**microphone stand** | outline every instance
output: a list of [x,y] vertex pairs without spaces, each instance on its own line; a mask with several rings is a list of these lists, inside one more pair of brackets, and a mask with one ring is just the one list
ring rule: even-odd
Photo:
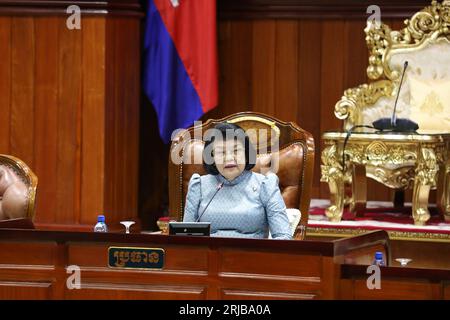
[[224,184],[223,182],[218,185],[217,189],[207,204],[205,208],[196,220],[195,222],[199,222],[200,219],[205,212],[208,207],[216,195],[223,186]]
[[397,119],[396,116],[396,111],[399,95],[401,90],[406,69],[408,65],[408,61],[405,61],[401,79],[394,106],[394,110],[392,115],[390,119],[388,118],[382,118],[377,120],[372,123],[373,127],[379,131],[390,130],[394,132],[415,132],[419,128],[418,124],[411,120],[407,119],[401,119],[403,118]]

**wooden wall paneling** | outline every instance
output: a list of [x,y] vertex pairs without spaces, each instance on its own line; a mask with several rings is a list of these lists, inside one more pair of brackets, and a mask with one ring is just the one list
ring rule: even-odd
[[164,216],[169,216],[168,207],[168,172],[167,168],[169,156],[169,145],[164,144],[159,135],[156,113],[153,107],[146,96],[142,94],[142,106],[140,112],[140,133],[139,178],[139,217],[142,222],[142,227],[147,230],[157,230],[156,222],[159,217]]
[[273,115],[275,111],[275,94],[274,90],[275,86],[275,54],[276,50],[275,46],[276,42],[276,22],[273,20],[266,20],[262,21],[253,21],[253,48],[252,57],[253,61],[252,86],[252,109],[255,111]]
[[12,17],[11,43],[12,47],[11,58],[11,79],[12,83],[11,88],[10,144],[10,153],[26,162],[29,166],[33,167],[34,154],[34,65],[35,61],[34,38],[34,23],[33,18],[28,17],[22,18]]
[[[117,96],[119,92],[116,92],[116,84],[115,82],[118,76],[117,55],[116,43],[118,39],[115,35],[116,30],[114,21],[107,21],[106,28],[106,48],[108,55],[106,58],[106,90],[105,121],[105,130],[108,134],[105,137],[105,156],[113,156],[117,154],[117,113],[116,109],[117,103]],[[118,198],[116,193],[117,187],[113,183],[117,171],[116,167],[118,165],[116,161],[105,162],[105,172],[109,173],[105,175],[105,187],[104,210],[109,212],[113,211],[115,207],[113,201]]]
[[276,23],[275,58],[274,92],[275,96],[275,109],[274,116],[285,121],[291,121],[296,122],[299,103],[298,93],[299,75],[295,70],[298,70],[299,62],[299,53],[298,55],[299,45],[298,41],[299,33],[299,22],[294,20],[278,20]]
[[223,115],[224,116],[234,113],[253,109],[252,92],[253,59],[252,61],[253,43],[253,22],[249,21],[234,21],[231,26],[233,44],[231,48],[231,56],[227,58],[231,59],[231,67],[230,71],[232,79],[231,104],[234,107]]
[[[114,182],[115,187],[114,194],[115,198],[113,199],[114,207],[113,214],[114,218],[120,221],[126,214],[128,209],[126,205],[126,201],[127,193],[131,191],[124,187],[127,179],[127,169],[133,170],[133,163],[127,162],[128,158],[128,154],[124,154],[122,148],[123,144],[132,143],[133,140],[138,139],[138,135],[132,135],[133,128],[129,127],[125,121],[119,121],[119,119],[127,119],[130,112],[134,111],[126,109],[127,101],[127,94],[126,90],[118,90],[119,83],[125,89],[128,83],[127,79],[116,76],[115,81],[115,89],[113,94],[115,97],[114,105],[116,118],[114,135],[116,139],[116,156],[118,160],[116,163],[114,174]],[[118,19],[113,21],[115,32],[115,36],[125,41],[117,41],[114,48],[116,60],[114,67],[117,71],[116,75],[122,74],[124,76],[129,76],[126,73],[128,63],[125,62],[132,57],[127,55],[129,48],[127,48],[128,42],[125,38],[129,35],[125,28],[129,27],[128,26],[125,19]],[[130,166],[128,169],[127,164]]]
[[[345,23],[341,20],[327,20],[322,22],[322,36],[321,77],[321,90],[320,123],[321,133],[328,130],[341,129],[343,123],[334,116],[334,108],[335,104],[342,95],[344,87],[345,57],[346,57],[345,46]],[[329,191],[327,183],[321,183],[320,194],[320,198],[329,198]],[[321,142],[316,140],[318,147],[316,152],[321,152],[323,149]]]
[[57,183],[56,187],[57,193],[56,199],[57,203],[57,222],[71,224],[75,224],[79,221],[80,207],[80,175],[81,167],[80,163],[81,155],[81,115],[82,93],[82,73],[80,67],[82,63],[82,31],[77,29],[69,30],[64,23],[59,24],[59,60],[58,58],[59,70],[58,122],[57,167]]
[[[35,86],[34,103],[35,107],[34,130],[34,165],[33,169],[38,175],[37,207],[35,211],[39,213],[36,217],[36,221],[44,223],[54,223],[58,212],[56,199],[57,193],[57,176],[55,173],[58,163],[57,153],[58,141],[58,101],[59,67],[58,60],[59,36],[58,38],[60,24],[64,24],[66,20],[56,17],[49,18],[35,18],[35,49],[36,53],[35,58]],[[46,61],[51,63],[43,63]]]
[[137,189],[138,183],[137,179],[139,162],[138,158],[139,132],[139,109],[140,87],[135,84],[140,83],[140,25],[138,20],[124,18],[107,20],[107,31],[106,89],[107,95],[106,99],[105,146],[105,159],[115,159],[115,161],[105,161],[105,187],[104,210],[112,216],[114,224],[126,218],[136,219],[137,211]]
[[217,119],[234,113],[248,110],[252,110],[252,77],[253,63],[252,59],[253,41],[253,21],[239,20],[235,21],[218,21],[219,66],[219,106],[207,113],[202,118],[203,122],[211,118]]
[[[233,109],[233,103],[232,98],[233,89],[237,88],[232,78],[234,74],[230,71],[232,68],[232,47],[233,36],[232,29],[233,23],[230,21],[224,21],[218,23],[217,31],[218,29],[218,50],[219,54],[218,58],[219,64],[219,106],[211,110],[202,117],[202,121],[205,121],[210,118],[219,118],[223,117],[222,113],[227,112],[226,107]],[[240,93],[245,94],[245,91]]]
[[[365,39],[365,34],[364,29],[366,26],[366,20],[362,19],[345,21],[345,58],[344,81],[345,85],[341,95],[343,95],[344,91],[348,88],[356,87],[362,84],[370,82],[367,77],[366,70],[368,63],[368,51]],[[368,197],[368,200],[389,200],[391,196],[391,192],[390,189],[372,179],[368,179],[367,184],[367,190],[371,191],[367,193]]]
[[0,154],[9,154],[10,150],[10,129],[11,95],[11,55],[12,51],[11,30],[11,18],[0,16],[0,42],[1,46],[0,55],[0,59],[2,66],[0,69]]
[[135,19],[124,18],[120,28],[123,33],[123,45],[127,47],[123,52],[125,53],[124,57],[118,62],[122,67],[123,86],[125,90],[123,89],[124,101],[120,108],[124,114],[124,121],[121,122],[123,126],[122,131],[127,134],[122,134],[121,147],[121,152],[124,156],[121,169],[121,178],[118,182],[122,184],[123,196],[120,207],[122,211],[121,216],[122,220],[129,218],[133,219],[137,218],[138,188],[139,162],[138,158],[139,138],[139,113],[141,69],[140,60],[140,41],[141,37],[140,30],[140,21]]
[[83,92],[82,101],[82,128],[81,191],[81,203],[80,224],[95,224],[97,214],[103,214],[104,205],[105,155],[104,143],[105,139],[105,54],[106,20],[101,17],[88,17],[82,20],[82,62],[82,67],[83,79],[82,88]]
[[[81,30],[69,30],[66,25],[65,5],[61,1],[43,2],[29,0],[18,4],[12,1],[0,4],[0,58],[2,65],[0,72],[0,152],[14,155],[27,163],[39,178],[37,197],[36,226],[46,228],[90,228],[99,213],[117,215],[109,220],[117,221],[137,216],[137,184],[138,166],[140,75],[140,26],[142,13],[139,1],[117,1],[101,3],[82,3],[84,17],[81,24]],[[105,116],[110,110],[112,124],[106,128]],[[106,67],[116,69],[107,71],[115,78],[106,80]],[[111,191],[106,189],[107,182],[113,187]],[[105,203],[109,206],[109,212],[105,212]],[[110,145],[104,140],[108,134]]]
[[345,49],[344,48],[345,55],[344,82],[346,87],[354,87],[367,82],[367,78],[366,69],[368,65],[368,50],[366,45],[364,28],[366,27],[366,22],[363,18],[356,20],[348,20],[344,21],[344,25]]
[[[202,116],[202,121],[205,121],[210,118],[219,118],[223,117],[223,113],[229,112],[223,107],[226,106],[231,109],[234,108],[232,97],[233,89],[237,89],[234,83],[236,76],[233,80],[233,73],[231,72],[233,59],[232,56],[232,47],[233,36],[232,29],[233,23],[229,21],[225,21],[223,22],[219,22],[217,27],[218,33],[218,50],[221,54],[218,54],[219,68],[219,106],[213,109]],[[245,95],[245,92],[241,93]]]
[[322,48],[322,24],[320,21],[308,20],[301,20],[299,24],[299,62],[298,69],[293,71],[298,73],[299,77],[299,85],[298,89],[299,95],[299,103],[297,121],[300,127],[313,134],[315,142],[316,154],[315,159],[313,189],[312,196],[317,198],[319,195],[320,181],[320,142],[321,132],[320,128],[321,116],[320,110],[322,97],[321,92],[321,80]]

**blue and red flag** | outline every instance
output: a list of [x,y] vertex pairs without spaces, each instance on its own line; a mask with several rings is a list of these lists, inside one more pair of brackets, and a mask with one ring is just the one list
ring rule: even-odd
[[216,0],[149,0],[148,4],[144,45],[144,75],[143,84],[145,93],[152,103],[157,114],[160,135],[164,142],[169,142],[173,131],[179,128],[188,128],[205,113],[218,105],[218,72],[216,18]]

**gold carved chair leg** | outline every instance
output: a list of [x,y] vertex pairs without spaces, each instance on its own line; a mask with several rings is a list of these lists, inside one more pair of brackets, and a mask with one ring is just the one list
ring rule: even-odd
[[438,169],[436,155],[433,149],[426,148],[422,147],[418,155],[418,164],[416,168],[415,182],[414,183],[412,210],[415,225],[424,225],[429,220],[430,216],[428,206],[429,193],[432,187],[437,185],[436,180]]
[[338,222],[341,221],[343,213],[345,198],[344,190],[345,178],[341,163],[337,160],[338,157],[336,145],[331,145],[323,150],[322,155],[322,161],[323,165],[321,167],[322,172],[321,181],[328,183],[330,191],[330,205],[325,212],[330,221]]
[[445,172],[446,172],[445,176],[443,194],[444,198],[444,202],[443,203],[445,207],[445,219],[450,222],[450,162],[447,164]]
[[356,216],[362,216],[366,210],[367,192],[367,183],[366,170],[365,165],[352,164],[352,197],[353,199],[350,205],[350,212],[356,212]]
[[441,174],[439,180],[438,193],[437,198],[438,196],[438,206],[446,221],[450,221],[450,162],[440,168],[440,172]]

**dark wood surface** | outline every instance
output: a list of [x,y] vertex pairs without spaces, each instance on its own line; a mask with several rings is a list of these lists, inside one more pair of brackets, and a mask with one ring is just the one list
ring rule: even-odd
[[385,300],[392,299],[398,299],[405,300],[418,299],[422,300],[427,299],[450,299],[450,270],[446,269],[412,268],[406,267],[380,267],[380,289],[368,289],[367,282],[369,275],[367,271],[367,266],[355,265],[341,265],[340,297],[344,299],[381,299]]
[[[390,267],[380,267],[382,277],[397,278],[407,278],[424,279],[428,281],[436,282],[443,281],[450,281],[450,269],[441,269],[415,268],[396,266],[392,266]],[[342,274],[341,275],[343,279],[350,279],[356,277],[367,278],[367,266],[359,265],[351,265],[343,264],[341,267]]]
[[[279,299],[328,299],[337,298],[340,272],[336,246],[334,242],[265,240],[172,236],[157,235],[43,231],[39,230],[0,230],[0,299],[7,299]],[[147,270],[113,269],[107,267],[107,251],[110,246],[130,246],[142,248],[161,248],[165,250],[165,262],[163,270]],[[340,245],[346,248],[341,254],[351,254],[353,246],[350,242],[371,252],[374,250],[373,241],[387,241],[387,233],[376,232],[350,240],[343,240]],[[81,271],[81,289],[69,290],[66,286],[67,273],[66,268],[71,265],[79,266]]]
[[[368,290],[366,283],[368,277],[367,268],[375,251],[384,250],[389,257],[389,240],[385,231],[373,232],[356,237],[331,241],[295,241],[172,236],[142,234],[70,232],[38,230],[0,229],[0,299],[7,299],[450,299],[450,273],[449,269],[381,267],[381,289]],[[160,248],[165,250],[165,264],[163,270],[148,270],[116,269],[107,267],[107,251],[110,246],[129,246],[141,248]],[[81,271],[81,289],[69,290],[66,286],[67,266],[79,266]]]
[[4,220],[0,221],[0,229],[34,229],[34,225],[31,219],[27,218],[16,218],[18,219],[14,219]]
[[223,19],[318,19],[331,19],[335,18],[356,19],[367,17],[366,11],[369,6],[376,4],[382,8],[382,14],[383,18],[402,17],[406,15],[411,15],[423,7],[430,4],[432,1],[420,0],[397,0],[391,1],[385,0],[374,2],[370,0],[346,0],[342,1],[324,0],[218,0],[219,13],[219,17]]
[[[381,267],[381,290],[376,289],[370,290],[367,287],[367,280],[370,275],[367,271],[367,266],[372,262],[368,259],[366,265],[356,264],[352,259],[351,255],[347,255],[342,261],[340,287],[340,298],[345,299],[439,299],[450,299],[450,283],[449,279],[450,273],[450,247],[448,243],[443,242],[421,241],[389,240],[389,246],[390,264],[386,267]],[[407,267],[401,267],[396,258],[409,258],[413,260],[408,263]],[[317,240],[324,241],[330,241],[334,239],[324,238],[313,237]],[[362,260],[361,254],[357,259]],[[357,252],[356,247],[354,252]]]
[[136,17],[141,17],[143,14],[139,0],[107,0],[97,1],[75,0],[70,1],[64,0],[0,0],[0,15],[29,16],[33,16],[68,15],[66,9],[73,4],[79,6],[82,15],[108,15]]
[[302,241],[286,240],[250,239],[209,237],[183,236],[175,236],[155,234],[137,233],[124,234],[123,232],[111,232],[105,233],[83,232],[54,231],[46,230],[29,230],[16,228],[14,229],[6,229],[0,230],[0,241],[15,240],[13,239],[33,242],[46,241],[54,241],[60,243],[81,241],[94,242],[141,243],[149,242],[159,244],[195,245],[222,246],[228,246],[244,248],[262,249],[266,248],[268,249],[304,252],[313,251],[319,251],[322,255],[331,257],[345,254],[361,247],[373,247],[380,243],[386,246],[388,251],[388,236],[386,231],[377,231],[351,238],[340,239],[336,241],[320,241],[306,240]]

